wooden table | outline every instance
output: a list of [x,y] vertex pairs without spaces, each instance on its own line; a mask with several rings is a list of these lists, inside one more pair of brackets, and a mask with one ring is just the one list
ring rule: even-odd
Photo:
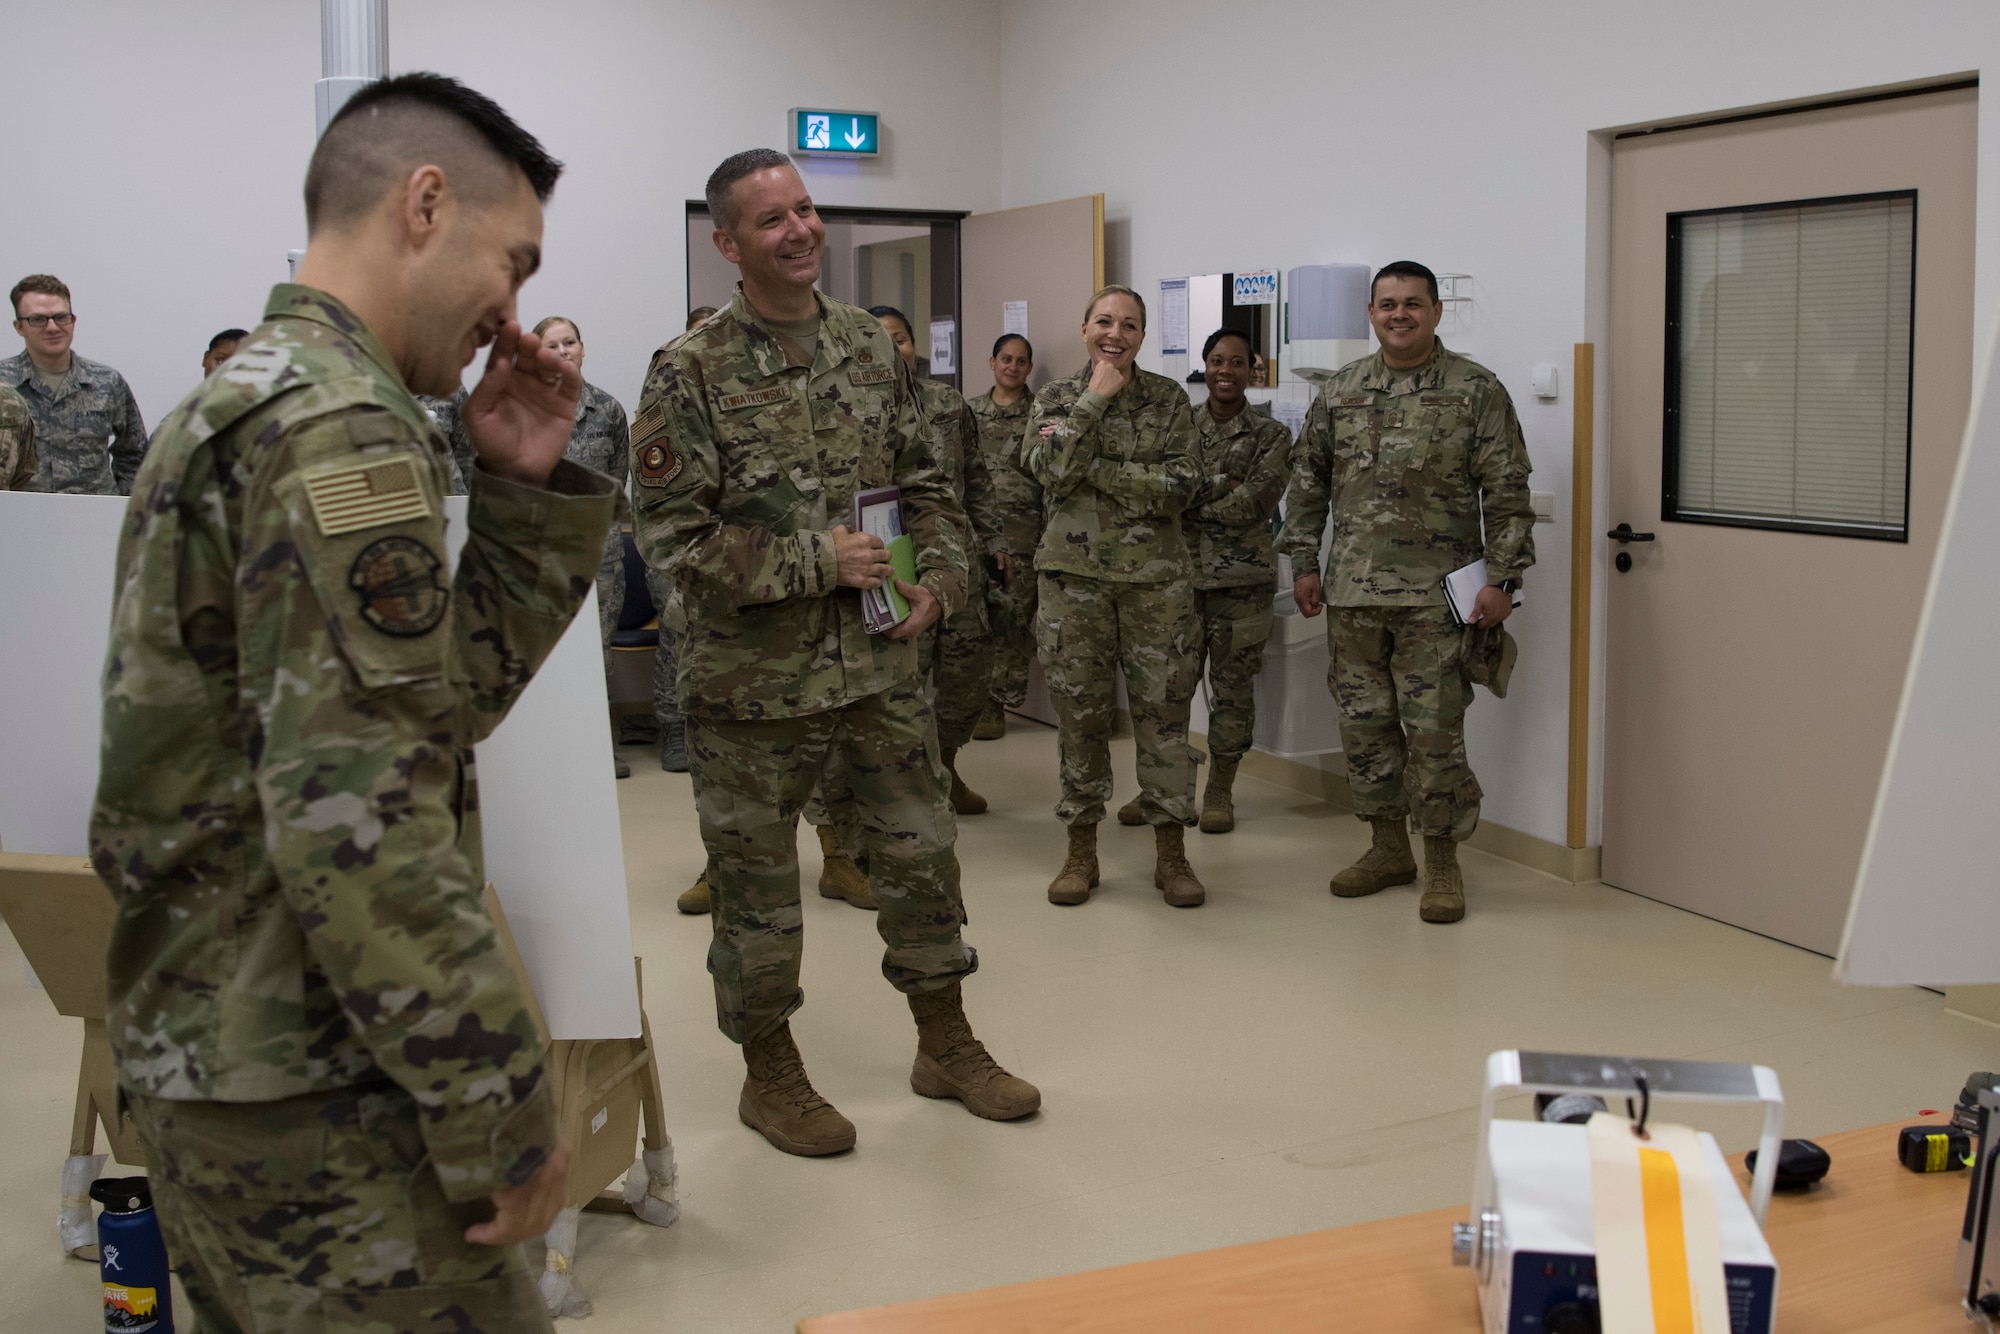
[[[1468,1216],[1458,1207],[1167,1259],[798,1321],[798,1334],[1027,1334],[1097,1334],[1110,1331],[1255,1330],[1479,1331],[1482,1323],[1472,1273],[1450,1265],[1450,1225]],[[1952,1275],[1968,1180],[1966,1172],[1913,1175],[1896,1162],[1893,1145],[1900,1122],[1821,1138],[1834,1163],[1829,1178],[1809,1194],[1776,1196],[1765,1231],[1779,1265],[1778,1330],[1933,1334],[1965,1328]],[[1747,1195],[1740,1156],[1733,1159]]]

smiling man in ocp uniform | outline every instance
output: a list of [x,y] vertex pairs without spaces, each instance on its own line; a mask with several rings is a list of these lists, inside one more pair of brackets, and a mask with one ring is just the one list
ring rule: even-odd
[[[597,568],[616,499],[611,481],[564,459],[582,381],[514,319],[517,289],[539,266],[543,206],[562,168],[492,101],[440,75],[406,74],[356,92],[321,137],[306,176],[307,254],[235,355],[167,418],[138,473],[118,555],[118,588],[104,678],[103,760],[91,827],[93,864],[119,903],[108,963],[108,1027],[124,1098],[144,1140],[162,1226],[202,1330],[369,1329],[414,1334],[551,1328],[518,1243],[546,1231],[564,1201],[568,1160],[527,999],[482,907],[471,748],[498,725],[565,630]],[[450,470],[445,441],[410,391],[449,392],[481,344],[494,351],[463,412],[476,457],[463,553],[448,570],[443,505]]]
[[[1295,603],[1308,618],[1331,607],[1329,684],[1340,711],[1343,749],[1356,814],[1372,826],[1372,847],[1329,883],[1335,896],[1360,897],[1417,879],[1409,827],[1425,840],[1425,882],[1419,912],[1424,922],[1455,923],[1465,914],[1464,886],[1455,850],[1476,828],[1483,793],[1465,755],[1464,718],[1474,679],[1487,679],[1467,654],[1500,637],[1525,569],[1535,562],[1528,459],[1512,400],[1494,372],[1446,348],[1435,335],[1443,310],[1434,273],[1423,265],[1401,260],[1377,272],[1368,309],[1380,350],[1341,369],[1316,397],[1295,447],[1280,548],[1292,561]],[[1465,628],[1454,620],[1442,585],[1446,574],[1484,558],[1488,577]],[[1322,574],[1319,557],[1330,509],[1334,527],[1329,568]]]
[[[644,557],[680,586],[689,630],[681,659],[695,799],[709,862],[713,937],[708,956],[722,1031],[743,1046],[747,1069],[738,1116],[780,1150],[805,1156],[838,1153],[855,1144],[855,1127],[812,1088],[788,1024],[804,998],[798,982],[803,945],[796,824],[831,747],[840,747],[863,828],[888,981],[908,996],[920,1039],[910,1084],[923,1096],[953,1098],[986,1119],[1017,1119],[1039,1108],[1039,1091],[1000,1068],[968,1027],[959,984],[978,964],[960,933],[954,815],[915,642],[925,629],[966,602],[969,522],[919,427],[915,394],[890,338],[873,316],[817,293],[825,229],[791,160],[773,150],[750,150],[723,161],[706,184],[716,246],[742,276],[730,306],[655,353],[632,428],[637,543]],[[914,537],[918,583],[896,582],[911,606],[910,618],[885,635],[867,632],[859,594],[893,577],[882,541],[849,529],[858,491],[899,486],[905,531]]]

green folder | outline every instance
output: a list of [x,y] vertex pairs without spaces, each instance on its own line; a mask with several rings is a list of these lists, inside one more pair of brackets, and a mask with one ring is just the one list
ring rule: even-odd
[[[912,538],[906,533],[888,542],[887,548],[895,578],[910,584],[918,582],[914,563],[914,546]],[[909,617],[910,608],[906,599],[891,580],[883,589],[898,624]]]

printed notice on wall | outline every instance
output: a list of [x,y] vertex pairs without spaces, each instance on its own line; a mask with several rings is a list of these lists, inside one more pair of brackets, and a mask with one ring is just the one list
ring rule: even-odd
[[1188,329],[1189,315],[1187,278],[1160,280],[1163,333],[1160,351],[1162,356],[1188,355]]
[[1273,269],[1235,273],[1232,277],[1232,304],[1239,307],[1257,305],[1274,305],[1277,301],[1277,274]]
[[955,320],[933,320],[930,324],[930,341],[929,372],[932,377],[948,376],[956,373],[955,339]]
[[1028,338],[1028,303],[1024,301],[1005,301],[1003,305],[1003,335],[1017,335],[1023,338]]

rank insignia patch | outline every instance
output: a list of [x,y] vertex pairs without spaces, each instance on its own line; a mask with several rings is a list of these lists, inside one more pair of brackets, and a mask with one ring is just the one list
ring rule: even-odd
[[320,534],[331,536],[385,524],[428,517],[434,512],[413,461],[403,456],[338,467],[316,473],[303,482]]
[[370,543],[355,557],[348,576],[349,587],[358,595],[360,617],[380,632],[396,637],[413,638],[429,633],[444,619],[450,592],[438,577],[444,562],[422,541],[402,536],[388,536]]

